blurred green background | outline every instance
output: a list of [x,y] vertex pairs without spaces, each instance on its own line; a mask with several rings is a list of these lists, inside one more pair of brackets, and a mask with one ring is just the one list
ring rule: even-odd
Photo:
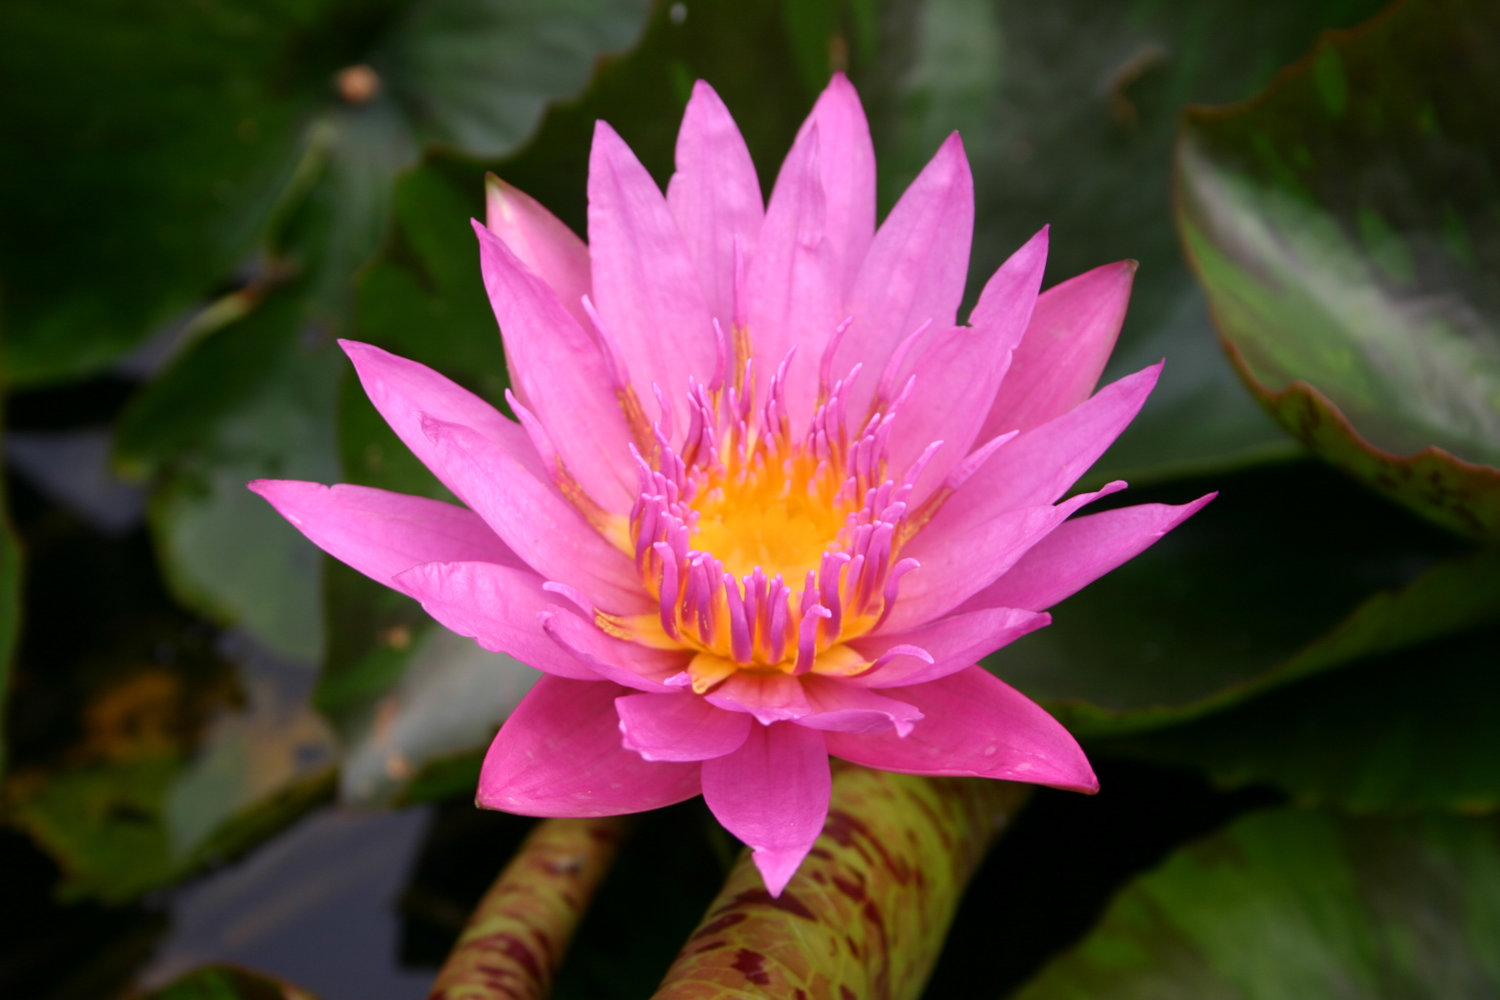
[[[1053,225],[1047,284],[1117,258],[1140,260],[1132,307],[1107,379],[1167,358],[1161,387],[1089,480],[1130,479],[1124,502],[1221,497],[1148,553],[1054,610],[1055,622],[986,664],[1052,710],[1085,741],[1105,786],[1094,800],[1039,794],[976,877],[927,997],[1493,997],[1500,994],[1500,468],[1500,6],[1481,0],[1186,0],[739,0],[137,0],[7,0],[0,16],[0,342],[8,528],[0,539],[0,810],[5,908],[19,927],[0,948],[0,994],[61,1000],[148,991],[201,964],[243,963],[332,999],[421,997],[468,910],[530,822],[471,809],[479,752],[529,684],[531,671],[429,624],[416,605],[323,558],[242,485],[257,476],[343,481],[442,495],[365,402],[333,340],[352,336],[420,360],[502,404],[505,371],[469,228],[491,169],[583,232],[588,141],[595,118],[609,120],[663,184],[692,81],[709,80],[736,116],[767,188],[798,125],[834,69],[850,73],[872,119],[883,212],[952,129],[961,131],[974,168],[977,211],[971,290],[1042,224]],[[555,996],[647,997],[713,894],[735,847],[692,802],[644,819],[584,928]],[[163,995],[250,998],[265,982],[219,975]]]

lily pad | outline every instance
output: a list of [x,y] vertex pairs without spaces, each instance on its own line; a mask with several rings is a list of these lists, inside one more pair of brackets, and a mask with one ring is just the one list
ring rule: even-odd
[[61,761],[15,769],[4,788],[7,816],[57,859],[65,875],[59,891],[69,898],[92,897],[121,902],[243,852],[290,822],[328,794],[332,786],[333,743],[326,725],[301,702],[264,677],[255,677],[242,706],[223,705],[198,722],[198,731],[175,729],[187,723],[176,714],[206,709],[195,698],[233,696],[234,691],[194,691],[192,681],[164,668],[146,667],[120,677],[85,708],[88,725],[82,741]]
[[[1495,725],[1493,707],[1500,696],[1500,675],[1493,666],[1500,629],[1493,627],[1386,657],[1272,693],[1210,719],[1101,744],[1101,750],[1204,770],[1220,785],[1268,784],[1284,790],[1301,802],[1326,803],[1354,812],[1444,808],[1470,814],[1500,810],[1500,728]],[[1492,600],[1498,589],[1489,577]]]
[[857,79],[876,111],[873,132],[880,158],[883,204],[888,205],[952,129],[961,130],[977,178],[975,242],[969,285],[971,295],[1010,252],[1044,224],[1052,224],[1048,284],[1114,260],[1133,258],[1141,263],[1121,340],[1106,379],[1168,359],[1161,383],[1139,418],[1100,465],[1098,476],[1139,482],[1290,457],[1298,451],[1248,398],[1205,334],[1212,328],[1204,298],[1184,264],[1170,221],[1171,150],[1181,110],[1191,102],[1220,102],[1248,96],[1267,83],[1278,68],[1305,52],[1320,30],[1351,25],[1381,8],[1378,0],[1325,0],[1290,5],[1223,0],[1186,5],[1149,2],[1101,4],[1078,0],[1041,4],[995,3],[990,0],[934,0],[899,7],[879,79]]
[[120,419],[115,459],[128,476],[158,480],[148,510],[165,578],[181,602],[228,623],[240,623],[272,649],[309,662],[319,657],[322,641],[318,604],[319,564],[316,552],[243,484],[259,476],[331,480],[336,468],[332,430],[335,394],[343,365],[328,346],[303,334],[301,324],[305,303],[294,287],[278,291],[240,320],[204,339],[132,401]]
[[198,303],[258,248],[317,274],[328,320],[339,322],[351,270],[373,250],[385,226],[391,181],[430,142],[497,156],[525,141],[548,103],[580,89],[601,52],[625,47],[639,30],[647,3],[580,0],[538,6],[521,0],[415,0],[410,4],[306,2],[268,6],[242,0],[188,7],[156,0],[126,9],[95,0],[67,7],[26,0],[0,12],[0,32],[8,41],[0,79],[10,97],[0,115],[3,131],[29,140],[8,144],[0,162],[9,181],[1,201],[0,278],[5,290],[5,378],[26,383],[75,376],[105,366],[162,324]]
[[269,6],[241,0],[197,6],[150,0],[126,8],[101,0],[59,6],[42,0],[19,0],[0,9],[0,35],[7,39],[0,65],[0,85],[9,96],[0,109],[0,132],[18,138],[0,148],[0,170],[7,179],[0,201],[0,285],[3,289],[4,377],[9,382],[37,382],[77,376],[108,364],[148,333],[194,305],[254,249],[256,217],[265,213],[296,156],[297,124],[335,66],[294,68],[310,75],[312,86],[285,93],[284,47],[334,5],[317,1]]
[[1017,996],[1017,1000],[1112,1000],[1118,998],[1342,997],[1357,1000],[1404,996],[1480,1000],[1500,992],[1500,961],[1493,946],[1500,929],[1500,825],[1494,820],[1437,816],[1398,820],[1343,820],[1321,813],[1286,809],[1252,815],[1181,851],[1122,891],[1098,925],[1077,947],[1054,960]]
[[319,658],[323,644],[317,555],[260,500],[244,491],[245,481],[262,476],[336,481],[333,407],[347,366],[331,340],[346,324],[353,271],[374,250],[386,228],[396,174],[416,160],[424,143],[443,143],[497,155],[524,141],[548,103],[584,83],[600,50],[625,45],[638,29],[644,4],[605,4],[584,0],[541,8],[508,0],[469,4],[447,0],[418,0],[399,14],[374,6],[343,45],[318,52],[353,50],[343,71],[320,82],[321,103],[300,134],[299,158],[273,212],[263,221],[272,263],[247,288],[205,311],[187,331],[190,342],[132,404],[121,425],[117,456],[126,472],[157,477],[150,511],[165,573],[182,601],[225,622],[242,624],[275,649],[310,661]]
[[[1045,705],[1077,733],[1097,736],[1160,726],[1215,712],[1279,685],[1359,660],[1495,620],[1500,614],[1493,556],[1464,560],[1456,542],[1333,474],[1303,463],[1220,478],[1221,496],[1150,549],[1052,609],[1053,624],[1001,650],[987,661],[992,671]],[[1164,487],[1130,500],[1163,500]],[[1180,502],[1183,483],[1169,488]]]
[[[479,759],[502,724],[539,676],[537,671],[505,655],[489,652],[437,625],[416,629],[403,656],[401,678],[384,694],[338,716],[346,752],[341,777],[341,796],[347,801],[365,804],[414,797],[437,797],[471,791]],[[475,767],[458,788],[447,788],[448,782],[434,780],[433,767],[461,757],[473,758]],[[423,789],[420,796],[412,796],[413,786]]]
[[1489,3],[1443,0],[1436,3],[1406,3],[1355,31],[1327,38],[1263,94],[1241,105],[1196,111],[1187,117],[1177,155],[1179,220],[1186,245],[1212,303],[1215,320],[1245,381],[1287,428],[1327,460],[1440,524],[1477,538],[1500,539],[1500,281],[1500,140],[1492,127],[1500,78],[1492,53],[1500,43],[1500,11]]

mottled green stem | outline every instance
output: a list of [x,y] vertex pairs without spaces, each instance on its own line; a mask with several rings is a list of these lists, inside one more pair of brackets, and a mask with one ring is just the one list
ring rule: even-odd
[[574,931],[615,856],[628,821],[618,817],[590,819],[549,819],[538,824],[479,904],[434,983],[428,1000],[540,1000],[549,994],[556,972]]
[[763,997],[790,1000],[903,1000],[919,996],[940,951],[963,889],[989,845],[1025,800],[1029,787],[980,779],[928,779],[845,766],[835,771],[831,811],[818,843],[780,897],[771,899],[747,854],[740,859],[722,891],[668,973],[654,1000],[721,1000]]

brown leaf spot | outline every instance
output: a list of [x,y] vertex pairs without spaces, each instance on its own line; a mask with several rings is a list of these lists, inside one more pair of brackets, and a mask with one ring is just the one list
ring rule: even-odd
[[789,913],[807,920],[816,920],[815,915],[793,893],[785,892],[778,898],[772,897],[764,888],[747,890],[738,894],[730,900],[724,910],[762,906]]
[[748,949],[742,949],[737,952],[732,967],[743,974],[749,982],[761,986],[770,985],[771,977],[764,969],[764,957],[761,953]]
[[502,953],[520,965],[536,982],[545,982],[547,974],[528,945],[513,934],[506,932],[499,932],[474,941],[473,948]]
[[867,893],[861,880],[855,879],[844,879],[835,875],[832,879],[834,886],[841,892],[855,903],[863,903],[867,898]]
[[744,913],[728,913],[698,929],[693,935],[694,939],[717,933],[742,922],[747,919],[748,915]]
[[906,865],[897,863],[877,837],[873,835],[863,822],[851,814],[842,810],[830,810],[823,833],[842,846],[855,848],[862,856],[869,858],[855,838],[864,844],[868,844],[879,855],[881,862],[898,884],[906,885],[912,874]]

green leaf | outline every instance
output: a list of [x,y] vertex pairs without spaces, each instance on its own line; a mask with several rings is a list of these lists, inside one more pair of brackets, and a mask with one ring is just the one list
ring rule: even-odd
[[[341,777],[341,798],[363,804],[413,798],[412,786],[423,786],[423,797],[472,791],[472,775],[465,768],[460,786],[449,790],[445,781],[434,782],[432,769],[451,765],[456,758],[472,759],[475,766],[501,725],[539,676],[537,671],[505,655],[486,651],[471,640],[432,624],[401,637],[400,678],[378,696],[349,706],[335,716],[346,751]],[[377,674],[378,669],[361,664],[353,669]]]
[[[345,100],[336,102],[328,77],[321,80],[324,109],[302,130],[299,159],[272,218],[267,240],[289,260],[275,263],[252,285],[205,311],[189,331],[190,344],[132,404],[122,423],[116,450],[124,470],[156,477],[150,516],[166,576],[183,602],[224,622],[241,623],[269,645],[291,657],[317,659],[323,646],[318,554],[262,501],[246,492],[244,482],[259,477],[335,480],[336,389],[348,366],[329,336],[345,325],[351,277],[385,232],[394,178],[427,141],[469,145],[487,152],[510,150],[533,128],[547,101],[577,88],[586,78],[601,47],[624,45],[638,27],[641,5],[580,2],[542,7],[507,0],[468,5],[449,0],[419,0],[399,15],[375,5],[344,25],[352,33],[338,51],[364,52],[369,66],[357,62],[365,92],[351,95],[348,72],[337,78]],[[461,233],[467,209],[447,220]],[[467,75],[484,53],[487,66]]]
[[897,1000],[919,996],[938,954],[962,892],[985,850],[1030,794],[1025,786],[979,779],[924,778],[836,764],[831,808],[820,838],[780,896],[772,899],[746,851],[666,976],[653,1000],[718,1000],[754,996],[888,997]]
[[412,4],[373,53],[371,62],[421,139],[480,156],[501,156],[514,150],[530,137],[550,102],[579,90],[590,77],[600,54],[624,48],[639,36],[650,0],[560,0],[541,5],[518,0],[423,0]]
[[0,133],[19,138],[0,147],[0,173],[7,178],[0,199],[0,286],[3,290],[4,380],[30,382],[73,377],[104,366],[148,333],[195,304],[254,248],[256,219],[266,213],[296,156],[296,128],[323,75],[335,68],[285,64],[286,40],[303,35],[329,4],[319,2],[264,4],[235,0],[188,5],[159,0],[124,5],[92,0],[60,6],[43,0],[18,0],[0,7],[0,36],[8,40],[0,64],[0,86],[8,96],[0,108]]
[[22,565],[19,544],[8,518],[3,483],[0,481],[0,777],[5,773],[7,740],[3,722],[8,701],[13,659],[19,639],[20,626]]
[[8,144],[0,159],[8,184],[0,199],[0,279],[5,291],[5,378],[28,383],[77,376],[107,365],[153,330],[196,304],[257,248],[319,276],[315,286],[329,322],[341,323],[351,272],[374,249],[385,226],[391,182],[431,142],[494,156],[512,150],[528,137],[549,102],[573,93],[587,80],[600,53],[626,46],[639,30],[646,1],[578,0],[542,5],[519,0],[414,0],[410,3],[301,1],[273,5],[236,0],[187,6],[154,0],[126,8],[100,0],[67,6],[22,0],[0,11],[0,34],[8,39],[0,80],[11,97],[0,112],[0,130],[29,140]]
[[[1465,636],[1423,646],[1280,690],[1203,721],[1101,744],[1100,750],[1201,769],[1222,785],[1272,784],[1303,802],[1326,802],[1351,811],[1446,809],[1470,813],[1500,809],[1500,728],[1495,725],[1493,707],[1500,698],[1500,680],[1493,663],[1500,630],[1493,626]],[[1491,602],[1500,602],[1494,575],[1485,580]]]
[[205,966],[184,975],[165,986],[141,997],[140,1000],[317,1000],[313,995],[289,984],[245,970],[224,966]]
[[1493,278],[1500,265],[1500,142],[1492,126],[1500,74],[1492,54],[1500,44],[1500,10],[1485,2],[1406,3],[1356,31],[1327,39],[1257,99],[1230,108],[1200,110],[1187,118],[1177,156],[1181,229],[1233,359],[1251,388],[1295,435],[1333,463],[1439,523],[1474,537],[1500,539],[1500,289]]
[[1099,467],[1100,480],[1121,477],[1137,482],[1291,455],[1296,450],[1245,395],[1206,334],[1211,327],[1203,297],[1184,266],[1170,220],[1170,152],[1179,113],[1187,103],[1245,97],[1309,45],[1318,29],[1349,24],[1379,8],[1376,0],[1328,0],[1299,4],[1266,4],[1245,0],[1214,0],[1186,5],[1149,2],[1098,4],[1080,0],[1043,4],[979,0],[932,0],[897,7],[900,26],[877,79],[856,78],[872,105],[884,204],[889,204],[953,128],[961,131],[975,172],[976,228],[969,286],[971,300],[990,273],[1043,224],[1052,224],[1048,284],[1116,259],[1140,260],[1130,312],[1107,379],[1168,359],[1161,383],[1141,415]]
[[329,480],[337,478],[332,429],[336,387],[345,367],[334,349],[302,334],[303,300],[296,287],[277,290],[246,317],[202,339],[132,402],[120,419],[115,457],[126,473],[158,479],[148,509],[163,572],[175,595],[185,604],[227,623],[240,623],[270,647],[293,658],[316,660],[323,644],[318,606],[319,562],[317,552],[244,484],[259,477]]
[[[1043,703],[1078,734],[1097,735],[1155,727],[1221,710],[1260,692],[1318,672],[1494,620],[1500,609],[1493,585],[1496,563],[1491,555],[1444,564],[1456,547],[1447,537],[1332,474],[1304,465],[1257,470],[1218,480],[1221,496],[1150,549],[1052,609],[1053,624],[999,651],[986,663],[994,673]],[[1132,502],[1163,499],[1163,489],[1127,498]],[[1181,485],[1173,485],[1171,499],[1181,501]]]
[[244,852],[327,796],[333,786],[334,743],[326,724],[305,705],[297,684],[264,665],[246,664],[243,688],[219,666],[179,662],[170,667],[148,663],[116,663],[95,674],[78,707],[80,735],[64,756],[15,768],[7,780],[4,795],[7,817],[53,856],[64,871],[60,891],[67,898],[90,897],[122,902]]
[[[431,157],[423,166],[402,178],[395,191],[393,233],[381,253],[361,272],[358,290],[358,331],[360,338],[430,366],[500,406],[509,383],[497,328],[479,272],[477,244],[468,219],[484,216],[483,169],[470,161]],[[410,474],[421,466],[393,455],[389,445],[405,450],[383,424],[359,393],[340,410],[341,443],[347,471],[361,482],[409,492],[431,492],[436,484],[430,474]]]
[[1339,820],[1317,812],[1279,810],[1248,816],[1219,833],[1183,849],[1121,892],[1095,929],[1076,948],[1054,960],[1017,995],[1017,1000],[1071,1000],[1332,997],[1348,998],[1431,997],[1478,1000],[1500,992],[1500,956],[1493,944],[1500,936],[1500,826],[1493,820],[1426,817],[1403,820]]

